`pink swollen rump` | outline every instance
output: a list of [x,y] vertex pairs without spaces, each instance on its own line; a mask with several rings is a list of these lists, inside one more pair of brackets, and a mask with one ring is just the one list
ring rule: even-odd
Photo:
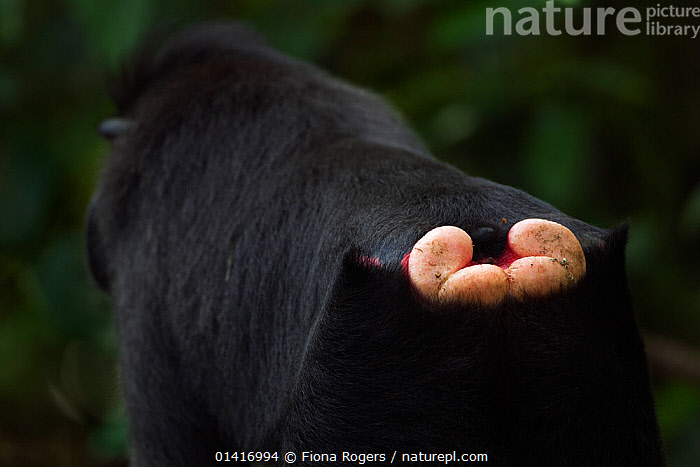
[[577,282],[585,275],[586,265],[585,257],[579,241],[569,229],[555,222],[541,219],[526,219],[515,224],[509,231],[507,245],[503,253],[495,260],[495,264],[477,264],[472,261],[473,247],[471,237],[462,229],[452,226],[442,226],[429,231],[417,242],[408,256],[407,269],[411,282],[420,295],[429,300],[467,304],[496,305],[510,295],[518,299],[546,296],[569,287]]

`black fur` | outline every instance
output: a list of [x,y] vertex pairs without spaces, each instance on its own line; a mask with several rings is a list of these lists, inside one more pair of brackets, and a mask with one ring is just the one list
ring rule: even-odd
[[[469,176],[433,159],[393,111],[375,96],[341,82],[311,66],[283,56],[237,25],[209,24],[188,30],[155,52],[142,54],[115,95],[119,117],[135,123],[114,136],[114,149],[89,211],[87,233],[90,264],[98,283],[112,294],[120,338],[123,384],[130,422],[134,464],[140,466],[213,464],[215,451],[343,452],[441,452],[488,453],[490,465],[658,466],[665,464],[649,384],[643,344],[635,324],[624,271],[625,227],[610,232],[585,224],[516,189]],[[420,236],[438,225],[456,225],[473,234],[482,255],[496,255],[503,247],[508,229],[521,219],[547,218],[568,226],[582,242],[588,263],[587,277],[570,292],[553,298],[506,303],[495,308],[426,305],[415,297],[400,262]]]

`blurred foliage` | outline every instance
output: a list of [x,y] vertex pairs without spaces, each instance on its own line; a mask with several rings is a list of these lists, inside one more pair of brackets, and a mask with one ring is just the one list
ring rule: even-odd
[[[251,23],[286,53],[315,62],[347,80],[378,91],[402,111],[438,156],[472,173],[521,188],[590,223],[609,227],[630,218],[631,226],[627,269],[641,327],[698,346],[700,339],[699,243],[700,233],[700,46],[691,38],[624,36],[612,30],[604,36],[485,36],[485,7],[543,6],[538,0],[457,0],[305,1],[279,2],[263,0],[197,2],[180,0],[0,0],[0,465],[124,465],[126,433],[118,392],[116,345],[107,299],[92,286],[85,268],[82,234],[83,216],[108,146],[95,135],[96,124],[114,111],[103,90],[104,70],[113,69],[151,27],[211,18],[239,18]],[[676,376],[656,375],[654,380],[660,420],[672,466],[700,466],[700,389]],[[606,2],[568,1],[577,6],[642,7],[648,2],[611,0]]]

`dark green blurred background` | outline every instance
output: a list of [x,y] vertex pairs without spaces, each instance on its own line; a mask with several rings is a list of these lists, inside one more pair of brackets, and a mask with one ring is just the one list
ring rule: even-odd
[[[104,91],[105,76],[151,26],[211,18],[246,19],[286,53],[315,62],[339,76],[380,93],[402,111],[438,157],[474,174],[521,188],[590,223],[607,227],[631,219],[628,272],[640,326],[651,337],[649,346],[659,418],[672,466],[700,466],[700,309],[700,39],[626,36],[611,28],[605,36],[485,36],[485,7],[543,6],[543,0],[426,1],[414,0],[281,2],[277,1],[89,0],[0,0],[0,465],[123,465],[127,446],[115,364],[116,343],[108,300],[92,286],[85,267],[82,225],[84,213],[109,146],[95,134],[96,124],[114,111]],[[605,2],[559,2],[581,6],[643,7],[645,2],[612,0]],[[676,0],[675,5],[698,5]]]

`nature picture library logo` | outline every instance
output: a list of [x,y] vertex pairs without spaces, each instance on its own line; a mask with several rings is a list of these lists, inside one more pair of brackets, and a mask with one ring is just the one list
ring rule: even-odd
[[[540,10],[529,6],[513,11],[506,7],[486,8],[486,35],[493,35],[496,28],[504,35],[512,35],[514,28],[517,35],[538,35],[542,34],[555,35],[565,34],[574,36],[583,35],[605,35],[606,31],[615,28],[624,35],[632,36],[640,34],[651,36],[681,36],[696,39],[700,33],[700,6],[678,6],[660,3],[645,8],[627,7],[617,10],[611,7],[600,7],[596,8],[584,7],[560,6],[563,2],[548,0]],[[563,17],[564,26],[558,28]],[[544,26],[540,25],[544,20]]]

